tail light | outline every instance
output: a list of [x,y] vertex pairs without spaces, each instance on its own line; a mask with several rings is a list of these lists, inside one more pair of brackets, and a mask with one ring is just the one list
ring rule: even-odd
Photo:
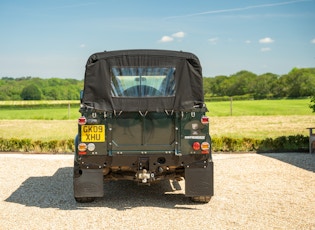
[[85,125],[87,121],[87,119],[83,116],[81,116],[78,120],[78,124],[81,125]]
[[200,150],[200,143],[198,142],[194,142],[192,146],[192,147],[195,151]]
[[200,147],[202,151],[202,154],[209,154],[210,150],[210,144],[207,142],[202,142]]
[[78,145],[78,149],[79,155],[85,155],[86,154],[87,146],[85,143],[81,143]]
[[209,124],[209,117],[205,116],[202,116],[201,119],[201,123],[204,125]]

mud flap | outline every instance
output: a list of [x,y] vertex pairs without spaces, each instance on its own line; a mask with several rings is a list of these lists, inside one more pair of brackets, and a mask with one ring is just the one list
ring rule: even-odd
[[206,166],[206,168],[202,167],[197,167],[197,165],[193,166],[194,165],[185,168],[185,196],[191,197],[200,196],[213,196],[214,194],[213,172],[213,162],[209,162]]
[[101,169],[82,169],[82,173],[80,177],[74,178],[73,184],[74,188],[74,197],[80,198],[83,197],[103,197],[104,193],[103,186],[103,173]]

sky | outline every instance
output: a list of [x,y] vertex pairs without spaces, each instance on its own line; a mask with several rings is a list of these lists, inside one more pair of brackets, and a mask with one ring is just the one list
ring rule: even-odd
[[156,49],[179,50],[193,53],[198,56],[203,68],[203,75],[207,77],[222,75],[228,76],[243,70],[247,70],[259,75],[269,72],[281,75],[289,72],[295,67],[300,68],[315,67],[315,0],[223,0],[217,1],[195,0],[90,0],[56,0],[52,1],[44,0],[0,0],[0,77],[11,77],[16,78],[28,76],[46,78],[68,78],[83,79],[86,61],[93,53],[106,51],[126,49]]

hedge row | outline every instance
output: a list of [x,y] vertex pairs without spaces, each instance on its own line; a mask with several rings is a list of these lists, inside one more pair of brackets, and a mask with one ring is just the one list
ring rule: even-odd
[[18,139],[14,138],[8,139],[0,138],[0,151],[5,152],[11,151],[12,152],[24,152],[45,153],[69,153],[74,152],[74,141],[73,139],[67,140],[57,140],[45,141],[26,139]]
[[[258,139],[250,138],[244,138],[216,137],[212,137],[212,150],[215,152],[289,152],[307,152],[309,147],[309,139],[307,136],[299,135],[292,136],[282,136],[275,138],[267,138],[262,140]],[[74,140],[62,140],[40,141],[38,140],[34,141],[30,139],[18,139],[14,138],[10,139],[6,139],[0,138],[0,151],[5,152],[11,151],[14,152],[24,152],[47,153],[69,153],[74,152]]]
[[215,152],[248,152],[252,151],[259,152],[307,152],[309,148],[309,137],[301,135],[292,135],[290,136],[282,136],[275,138],[268,138],[261,140],[262,139],[246,138],[240,138],[220,137],[216,138],[216,137],[212,138],[212,150]]
[[207,95],[207,93],[204,97],[204,100],[207,102],[213,102],[218,101],[216,102],[226,101],[230,101],[232,97],[233,102],[234,101],[247,100],[254,100],[254,96],[249,94],[245,95],[237,95],[230,97],[232,96],[215,96]]

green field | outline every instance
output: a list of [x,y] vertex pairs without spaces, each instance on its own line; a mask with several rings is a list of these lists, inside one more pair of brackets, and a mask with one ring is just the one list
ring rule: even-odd
[[67,120],[76,119],[80,116],[79,109],[79,101],[0,101],[0,120],[18,120],[22,119],[31,120]]
[[[208,114],[210,117],[210,134],[215,137],[223,136],[241,138],[246,137],[264,139],[262,138],[302,134],[303,135],[308,135],[307,127],[315,127],[315,115],[308,106],[310,102],[309,98],[300,100],[270,100],[248,101],[233,101],[232,106],[232,117],[230,114],[230,102],[208,102],[207,106],[209,110]],[[77,119],[80,115],[78,102],[66,102],[54,101],[49,104],[40,102],[11,102],[0,102],[0,138],[29,138],[35,140],[50,140],[71,139],[77,134]],[[70,103],[70,111],[68,108]]]
[[80,117],[79,108],[77,107],[75,108],[71,107],[69,111],[67,106],[63,107],[65,108],[56,107],[58,108],[44,108],[22,109],[8,109],[2,110],[1,108],[0,115],[0,120],[6,119],[7,120],[61,120],[67,120],[76,119]]
[[233,116],[254,116],[287,115],[312,115],[312,111],[309,107],[310,99],[300,99],[290,100],[288,99],[286,100],[260,100],[238,101],[231,101],[233,102],[228,101],[216,102],[207,102],[207,106],[209,110],[208,116],[231,116],[231,112]]
[[[314,115],[309,107],[310,99],[297,99],[295,100],[261,100],[239,101],[233,101],[211,102],[207,102],[207,106],[209,110],[208,115],[209,117],[218,116],[256,116],[301,115]],[[32,119],[41,120],[58,120],[77,119],[80,115],[78,111],[79,109],[79,101],[0,101],[0,120]]]

